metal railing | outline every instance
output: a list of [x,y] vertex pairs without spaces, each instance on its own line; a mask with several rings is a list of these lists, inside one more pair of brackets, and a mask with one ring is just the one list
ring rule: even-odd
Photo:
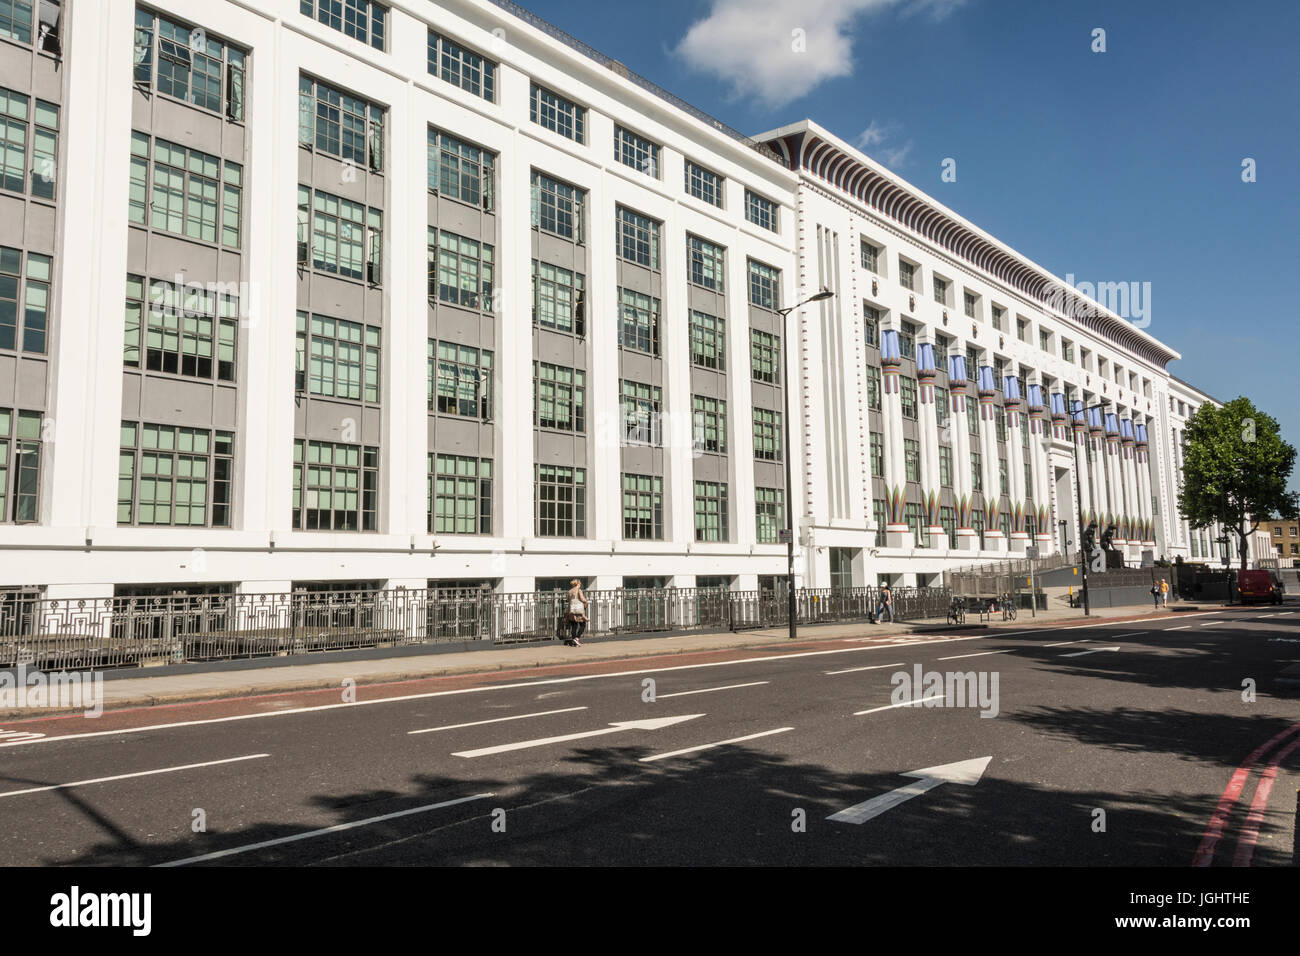
[[[390,590],[152,596],[50,601],[25,592],[0,605],[0,668],[24,665],[42,670],[115,667],[297,655],[309,652],[476,641],[486,645],[547,641],[565,636],[568,597],[565,591],[497,594],[487,589],[398,589]],[[588,591],[588,637],[677,631],[719,632],[787,625],[787,592],[779,588],[749,591],[689,588]],[[873,588],[801,589],[796,592],[797,624],[869,620],[879,603],[881,589]],[[943,619],[952,595],[947,588],[900,588],[892,590],[894,620]]]

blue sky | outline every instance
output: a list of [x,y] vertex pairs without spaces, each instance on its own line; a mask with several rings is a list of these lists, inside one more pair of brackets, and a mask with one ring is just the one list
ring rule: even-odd
[[[1176,0],[661,0],[653,4],[584,0],[524,0],[529,9],[744,133],[759,133],[809,116],[1055,274],[1090,281],[1151,282],[1150,332],[1182,354],[1169,371],[1225,401],[1244,393],[1281,422],[1285,439],[1300,444],[1300,332],[1295,304],[1300,197],[1300,4],[1290,0]],[[941,162],[956,159],[957,182],[941,182]],[[805,31],[807,53],[789,52],[794,29]],[[1256,160],[1256,182],[1242,182],[1242,160]],[[1095,28],[1105,29],[1106,53],[1092,52]]]

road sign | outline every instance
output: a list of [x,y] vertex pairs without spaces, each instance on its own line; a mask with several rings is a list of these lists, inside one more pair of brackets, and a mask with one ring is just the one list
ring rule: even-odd
[[1141,568],[1150,568],[1154,566],[1154,551],[1150,549],[1142,550],[1141,561]]
[[1030,560],[1037,560],[1039,557],[1039,548],[1034,545],[1027,545],[1025,551],[1025,556]]
[[792,538],[792,531],[789,529],[778,529],[778,543],[783,544],[787,544],[791,542]]

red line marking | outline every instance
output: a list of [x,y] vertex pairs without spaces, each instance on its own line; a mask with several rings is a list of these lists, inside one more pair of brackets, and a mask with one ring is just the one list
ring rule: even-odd
[[1232,810],[1240,796],[1251,769],[1259,759],[1275,745],[1300,730],[1300,722],[1279,733],[1253,751],[1235,771],[1222,794],[1191,865],[1204,868],[1212,863],[1217,844],[1222,835]]
[[1250,867],[1254,850],[1258,840],[1258,833],[1279,768],[1279,764],[1300,746],[1300,738],[1296,738],[1284,749],[1273,757],[1268,766],[1262,774],[1251,804],[1250,810],[1239,837],[1232,865],[1236,867]]

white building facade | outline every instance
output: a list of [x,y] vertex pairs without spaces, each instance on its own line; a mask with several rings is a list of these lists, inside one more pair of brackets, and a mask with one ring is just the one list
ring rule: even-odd
[[[777,534],[794,510],[798,585],[938,584],[945,569],[1078,538],[1076,496],[1134,562],[1143,550],[1195,558],[1200,545],[1175,515],[1177,404],[1199,396],[1164,370],[1176,353],[1113,312],[1069,319],[1080,299],[1053,295],[1060,281],[810,122],[749,141],[509,3],[300,0],[118,2],[11,0],[0,5],[0,103],[6,104],[0,230],[0,588],[53,598],[485,585],[503,594],[549,587],[576,575],[595,588],[722,585],[751,590],[786,574],[786,551]],[[1067,402],[1109,406],[1072,426]],[[835,297],[781,314],[825,288]]]

